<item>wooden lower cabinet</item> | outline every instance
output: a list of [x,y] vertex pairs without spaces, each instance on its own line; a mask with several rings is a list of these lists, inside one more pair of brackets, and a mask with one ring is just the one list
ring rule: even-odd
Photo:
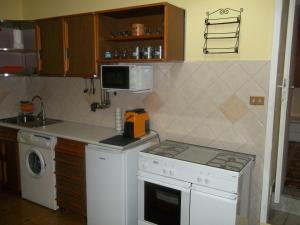
[[20,193],[20,176],[19,157],[17,135],[18,130],[4,127],[0,127],[0,189],[6,189],[11,190],[15,192]]
[[59,138],[55,150],[56,174],[57,199],[58,205],[60,208],[77,213],[81,214],[82,216],[86,216],[86,190],[85,167],[85,143]]

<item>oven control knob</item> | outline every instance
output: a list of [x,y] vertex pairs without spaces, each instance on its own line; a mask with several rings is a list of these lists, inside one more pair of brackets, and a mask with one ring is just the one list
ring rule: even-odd
[[197,178],[198,183],[202,183],[202,178],[200,177]]
[[204,181],[204,182],[207,186],[209,183],[209,179],[205,178]]
[[170,173],[171,176],[174,176],[175,172],[172,168],[169,173]]
[[146,162],[142,164],[142,168],[145,169],[149,168],[148,167],[148,163]]
[[164,167],[163,172],[163,174],[167,174],[167,171]]

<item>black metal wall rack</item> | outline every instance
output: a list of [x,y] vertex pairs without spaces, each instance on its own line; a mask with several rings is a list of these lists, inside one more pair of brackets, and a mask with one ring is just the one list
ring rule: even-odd
[[[205,25],[204,38],[205,40],[203,50],[203,54],[219,54],[238,53],[239,51],[240,26],[241,22],[241,14],[243,11],[243,9],[237,10],[229,8],[224,8],[226,9],[221,8],[211,13],[207,12],[207,17],[205,20]],[[214,47],[209,46],[209,40],[224,40],[227,39],[235,39],[234,46]],[[236,28],[228,27],[228,31],[224,32],[210,32],[211,29],[208,28],[211,26],[217,27],[223,25],[224,25],[226,31],[226,25],[230,24],[236,24]],[[221,15],[222,16],[227,15],[224,17],[216,17]]]

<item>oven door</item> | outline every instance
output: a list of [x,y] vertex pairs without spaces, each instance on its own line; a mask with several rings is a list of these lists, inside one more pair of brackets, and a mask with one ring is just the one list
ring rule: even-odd
[[138,189],[139,193],[138,200],[139,209],[138,216],[138,225],[189,225],[189,216],[190,194],[190,183],[156,175],[151,174],[143,172],[139,172],[139,177],[138,175],[139,182]]

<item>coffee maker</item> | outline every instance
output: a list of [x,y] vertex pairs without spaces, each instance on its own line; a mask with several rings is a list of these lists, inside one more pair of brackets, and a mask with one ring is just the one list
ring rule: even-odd
[[144,136],[145,134],[150,132],[149,120],[149,116],[147,112],[142,108],[137,108],[139,109],[129,110],[125,112],[124,131],[123,136],[127,138],[138,138]]

